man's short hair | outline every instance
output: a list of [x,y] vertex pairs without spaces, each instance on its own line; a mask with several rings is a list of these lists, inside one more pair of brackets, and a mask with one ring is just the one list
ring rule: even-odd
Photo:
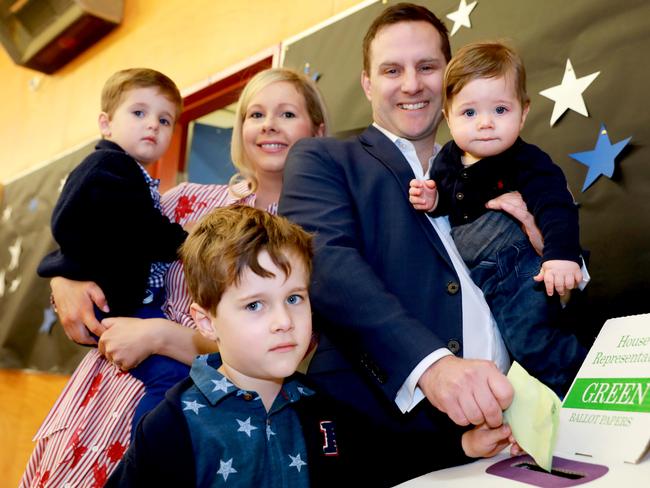
[[173,103],[176,109],[175,120],[180,115],[182,108],[182,97],[178,88],[174,82],[167,76],[157,71],[147,68],[131,68],[115,72],[106,82],[102,90],[101,99],[101,111],[112,117],[127,91],[138,88],[146,88],[153,87],[158,89],[163,96]]
[[520,56],[511,48],[500,42],[481,42],[469,44],[459,49],[447,66],[443,82],[443,108],[448,111],[454,97],[472,80],[482,78],[492,78],[513,76],[515,90],[522,107],[527,106],[530,100],[526,90],[526,76],[524,64]]
[[370,76],[370,50],[371,44],[379,31],[384,27],[403,22],[413,22],[422,21],[431,24],[438,32],[441,38],[441,49],[447,63],[451,58],[451,51],[447,28],[438,17],[425,7],[410,3],[398,3],[387,8],[375,19],[367,31],[363,41],[363,70]]
[[214,316],[224,291],[231,285],[238,285],[245,270],[249,269],[261,277],[274,277],[273,273],[259,265],[259,252],[266,251],[275,265],[288,277],[291,272],[292,264],[297,259],[302,261],[309,276],[313,257],[312,236],[299,226],[280,216],[273,215],[265,211],[242,205],[236,205],[213,210],[198,223],[184,243],[180,252],[187,284],[192,300]]

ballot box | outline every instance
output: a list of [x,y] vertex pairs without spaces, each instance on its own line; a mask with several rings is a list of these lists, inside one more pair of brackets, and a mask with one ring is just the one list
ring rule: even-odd
[[433,472],[399,485],[404,488],[412,488],[433,486],[460,487],[472,486],[491,487],[518,486],[563,487],[586,485],[590,487],[639,486],[650,486],[650,455],[648,451],[650,444],[650,314],[610,319],[604,324],[563,401],[559,414],[559,426],[551,473],[541,469],[530,456],[510,457],[507,450],[492,458],[478,460],[470,464]]

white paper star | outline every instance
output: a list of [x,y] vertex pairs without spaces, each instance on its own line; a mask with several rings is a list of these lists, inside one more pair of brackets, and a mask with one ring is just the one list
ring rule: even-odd
[[182,411],[188,410],[192,410],[195,414],[199,415],[199,409],[204,407],[207,406],[199,403],[195,400],[192,401],[184,401],[182,402],[186,405],[185,406]]
[[301,471],[301,467],[305,465],[307,465],[307,463],[301,460],[301,456],[299,453],[295,456],[288,455],[291,459],[291,463],[290,463],[289,467],[296,467],[299,473]]
[[252,425],[251,424],[251,419],[250,417],[245,421],[241,421],[243,420],[236,419],[239,425],[238,432],[242,432],[246,433],[248,437],[251,437],[251,433],[253,430],[257,430],[258,428]]
[[20,254],[22,249],[22,237],[18,237],[14,243],[10,245],[8,249],[10,254],[10,262],[7,269],[9,271],[16,269],[18,267]]
[[6,222],[11,218],[12,212],[12,207],[8,206],[3,210],[1,221],[2,219],[2,222]]
[[229,475],[233,473],[237,473],[237,472],[233,467],[232,469],[232,464],[233,458],[231,458],[231,459],[225,462],[222,460],[220,460],[220,467],[217,473],[222,475],[224,479],[224,481],[226,481]]
[[10,284],[8,290],[8,292],[12,293],[16,291],[19,286],[21,282],[21,277],[16,277]]
[[51,306],[48,306],[44,311],[43,320],[41,325],[39,328],[39,333],[45,334],[49,334],[56,319],[56,315]]
[[454,22],[450,35],[453,36],[460,28],[462,26],[469,28],[471,28],[470,14],[475,7],[477,3],[477,1],[472,2],[471,4],[467,5],[466,0],[461,0],[457,11],[455,11],[447,15],[446,17]]
[[226,393],[228,392],[228,388],[233,387],[233,384],[228,381],[225,377],[223,377],[219,380],[211,380],[211,382],[215,385],[213,391],[212,389],[213,392],[218,391],[222,391]]
[[600,71],[591,74],[577,79],[575,72],[569,59],[567,59],[565,70],[561,84],[552,87],[539,92],[541,95],[554,101],[555,103],[551,117],[550,126],[553,126],[566,110],[571,109],[588,118],[588,112],[582,94],[586,89],[596,78],[599,75]]
[[266,430],[267,440],[269,440],[271,436],[276,435],[276,433],[272,431],[271,426],[267,424],[266,426]]
[[62,190],[64,186],[67,179],[67,174],[65,177],[61,178],[60,182],[59,183],[58,192],[59,194]]
[[5,279],[6,271],[3,269],[4,270],[0,270],[0,298],[4,296],[5,292]]

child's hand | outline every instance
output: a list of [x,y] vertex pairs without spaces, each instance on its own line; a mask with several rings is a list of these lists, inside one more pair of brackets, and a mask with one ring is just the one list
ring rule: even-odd
[[183,226],[183,228],[186,232],[190,233],[195,226],[197,225],[197,221],[188,221],[190,222],[186,222]]
[[162,319],[144,319],[128,317],[111,317],[103,320],[102,325],[107,329],[102,335],[98,344],[98,351],[109,361],[113,363],[122,370],[126,371],[135,367],[146,358],[155,353],[156,339],[153,328],[154,322]]
[[423,210],[429,212],[435,209],[437,205],[438,195],[435,182],[432,180],[420,180],[414,179],[410,181],[409,196],[409,200],[416,210]]
[[579,264],[572,261],[560,260],[551,260],[543,262],[540,272],[533,279],[538,282],[544,281],[548,296],[552,296],[555,289],[560,296],[564,296],[566,292],[577,287],[579,283],[581,283],[583,278]]
[[510,427],[505,424],[495,428],[490,428],[485,422],[464,433],[461,441],[463,450],[468,457],[490,457],[495,455],[512,443],[511,454],[514,455],[523,452],[514,439]]

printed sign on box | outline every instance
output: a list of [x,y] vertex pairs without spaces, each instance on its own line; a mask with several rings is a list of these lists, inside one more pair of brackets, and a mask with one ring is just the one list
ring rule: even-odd
[[609,319],[604,325],[581,367],[563,403],[560,415],[560,428],[557,452],[597,456],[613,462],[638,462],[646,451],[650,440],[650,314]]

